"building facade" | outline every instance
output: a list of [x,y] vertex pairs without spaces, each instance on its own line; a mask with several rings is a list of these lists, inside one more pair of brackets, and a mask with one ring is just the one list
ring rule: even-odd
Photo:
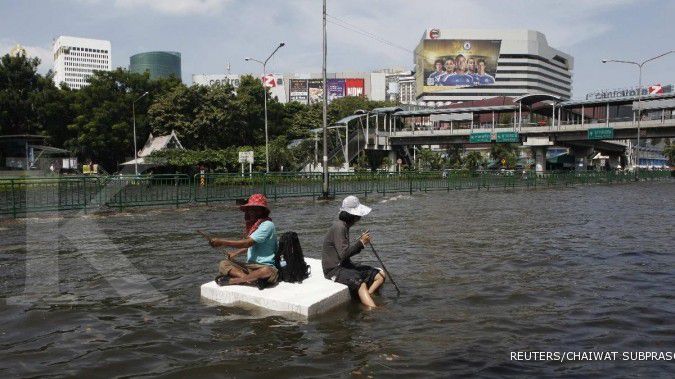
[[572,83],[573,57],[549,46],[545,36],[540,32],[529,30],[450,29],[427,29],[415,51],[414,59],[416,67],[416,97],[419,104],[435,106],[499,96],[517,97],[526,94],[541,93],[554,95],[567,100],[571,97]]
[[52,50],[54,62],[53,64],[54,78],[55,85],[59,86],[63,82],[73,89],[79,89],[89,84],[89,79],[92,75],[94,71],[111,71],[111,41],[65,36],[60,36],[54,40]]
[[150,75],[150,79],[167,78],[172,75],[181,80],[181,54],[178,52],[155,51],[153,52],[147,52],[136,54],[130,57],[129,71],[132,72],[142,74],[147,71]]

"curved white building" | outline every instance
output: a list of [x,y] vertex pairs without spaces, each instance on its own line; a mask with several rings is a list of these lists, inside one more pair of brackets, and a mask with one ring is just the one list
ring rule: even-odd
[[[573,57],[549,46],[545,36],[540,32],[529,30],[453,29],[427,29],[415,51],[417,101],[429,105],[434,105],[483,99],[498,96],[508,96],[513,97],[535,93],[544,93],[566,98],[571,98],[573,61]],[[461,70],[459,66],[466,63],[469,59],[473,71]],[[483,61],[484,74],[478,74],[478,61]]]

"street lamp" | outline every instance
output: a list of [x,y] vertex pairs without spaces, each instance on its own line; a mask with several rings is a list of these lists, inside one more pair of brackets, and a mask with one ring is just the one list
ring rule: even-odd
[[244,61],[251,61],[259,63],[263,66],[263,77],[262,81],[264,93],[264,111],[265,133],[265,139],[266,161],[266,172],[269,173],[269,156],[268,133],[268,129],[267,106],[267,90],[265,86],[264,79],[266,75],[266,65],[272,57],[281,47],[285,46],[285,42],[281,42],[271,54],[263,61],[253,58],[247,57]]
[[637,146],[635,150],[635,180],[638,180],[639,157],[640,139],[640,133],[642,110],[641,104],[642,92],[642,66],[648,62],[653,61],[660,58],[675,52],[675,50],[671,50],[654,57],[645,60],[641,62],[607,59],[601,59],[602,63],[618,63],[631,64],[637,66],[639,70],[638,89],[638,112],[637,135]]
[[142,94],[142,95],[132,102],[132,107],[133,127],[134,149],[134,163],[135,175],[138,176],[138,156],[136,132],[135,107],[135,103],[150,93],[147,90],[146,92]]

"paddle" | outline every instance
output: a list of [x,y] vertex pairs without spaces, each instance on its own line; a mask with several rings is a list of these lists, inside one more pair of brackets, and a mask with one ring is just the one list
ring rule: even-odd
[[400,290],[393,278],[389,272],[386,268],[383,262],[378,254],[375,249],[372,243],[369,243],[370,246],[373,253],[379,262],[381,264],[382,268],[387,276],[391,281],[395,288],[397,292],[397,295],[400,295]]
[[[232,265],[234,267],[242,271],[246,274],[249,274],[249,271],[244,267],[240,265],[234,261],[229,257],[229,254],[225,254],[226,258]],[[195,231],[202,236],[210,242],[213,238],[209,235],[200,230]],[[215,247],[214,247],[214,248],[218,249]]]

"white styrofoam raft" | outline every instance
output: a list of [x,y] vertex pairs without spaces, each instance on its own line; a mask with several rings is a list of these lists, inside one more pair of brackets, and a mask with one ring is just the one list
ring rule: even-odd
[[327,311],[350,301],[351,299],[347,286],[329,280],[324,278],[320,259],[304,258],[311,268],[311,275],[301,283],[294,283],[280,282],[276,286],[262,290],[250,285],[233,285],[219,286],[213,281],[201,285],[201,297],[223,304],[228,305],[238,303],[245,303],[282,313],[295,313],[309,318]]

